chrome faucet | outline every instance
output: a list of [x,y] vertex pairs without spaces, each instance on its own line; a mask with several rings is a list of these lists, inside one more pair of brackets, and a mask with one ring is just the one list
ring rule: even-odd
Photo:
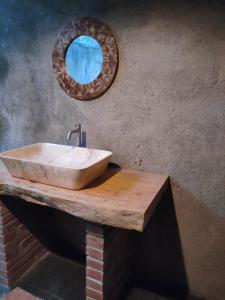
[[75,129],[69,131],[67,137],[68,142],[70,140],[72,135],[76,133],[80,134],[79,135],[79,145],[77,146],[81,147],[82,146],[81,135],[82,137],[81,125],[80,123],[78,124],[73,125],[75,126]]

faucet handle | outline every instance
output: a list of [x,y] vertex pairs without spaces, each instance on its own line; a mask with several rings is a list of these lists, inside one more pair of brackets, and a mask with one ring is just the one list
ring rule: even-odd
[[77,123],[72,126],[77,127],[79,128],[77,129],[81,128],[81,123]]

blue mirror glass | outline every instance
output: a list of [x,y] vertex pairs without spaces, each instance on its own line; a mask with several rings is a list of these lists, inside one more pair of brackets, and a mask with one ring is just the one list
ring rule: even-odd
[[66,53],[66,68],[69,75],[77,82],[81,84],[87,84],[93,81],[97,78],[101,71],[103,66],[103,54],[102,49],[100,45],[97,40],[90,36],[83,35],[76,38],[69,46]]

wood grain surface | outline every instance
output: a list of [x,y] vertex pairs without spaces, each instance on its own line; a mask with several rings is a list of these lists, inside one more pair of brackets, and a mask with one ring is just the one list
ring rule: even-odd
[[127,169],[121,169],[117,167],[108,167],[104,175],[84,189],[75,191],[69,190],[16,178],[11,176],[6,170],[0,170],[0,194],[8,194],[20,198],[24,200],[50,206],[66,212],[70,214],[88,221],[126,229],[134,229],[139,231],[143,230],[159,200],[162,193],[166,187],[168,182],[168,177],[147,172],[136,171]]

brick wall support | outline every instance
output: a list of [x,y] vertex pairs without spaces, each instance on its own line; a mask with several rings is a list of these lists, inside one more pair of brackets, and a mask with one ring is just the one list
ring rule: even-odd
[[116,300],[120,298],[124,291],[124,289],[128,282],[132,274],[132,257],[134,252],[132,231],[113,228],[89,223],[87,226],[86,239],[86,300]]
[[[7,286],[13,286],[24,273],[29,269],[43,256],[47,253],[47,249],[40,241],[40,236],[34,234],[36,225],[37,228],[38,210],[36,215],[22,206],[19,199],[10,199],[4,200],[4,196],[0,200],[0,284]],[[26,226],[29,218],[30,220],[31,227]],[[23,213],[27,222],[23,223]]]

